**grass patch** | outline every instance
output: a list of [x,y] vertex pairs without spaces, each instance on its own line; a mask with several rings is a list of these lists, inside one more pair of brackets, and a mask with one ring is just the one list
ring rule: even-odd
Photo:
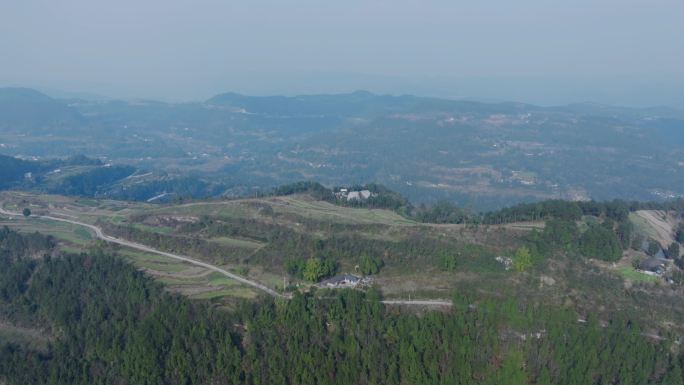
[[238,248],[251,249],[257,249],[263,246],[263,244],[259,242],[249,240],[227,237],[217,237],[208,239],[213,242],[219,243],[222,245]]
[[210,286],[234,286],[238,284],[238,282],[218,272],[211,272],[207,277]]
[[631,266],[622,266],[616,270],[625,278],[633,281],[646,282],[655,282],[660,280],[660,277],[650,275],[640,272],[636,270]]
[[82,226],[76,225],[68,223],[34,218],[28,220],[18,219],[9,221],[5,224],[20,232],[33,232],[37,231],[47,235],[51,235],[59,240],[68,242],[68,243],[80,246],[87,246],[92,240],[92,235]]
[[239,286],[229,288],[213,291],[209,291],[197,294],[191,295],[190,298],[197,299],[209,299],[209,300],[222,297],[233,297],[249,299],[255,298],[257,295],[253,290]]
[[[378,209],[367,209],[346,207],[337,205],[322,201],[314,201],[304,200],[295,196],[279,197],[279,199],[288,203],[286,206],[276,206],[278,211],[286,211],[314,219],[325,220],[335,219],[337,221],[341,220],[348,223],[376,223],[390,225],[416,225],[417,222],[404,217],[390,210]],[[273,202],[263,201],[268,204]]]
[[156,271],[160,272],[175,273],[181,272],[187,270],[187,266],[181,263],[175,264],[177,263],[157,262],[134,261],[133,262],[136,266]]
[[12,343],[27,346],[31,349],[42,350],[40,351],[46,350],[50,339],[38,330],[19,327],[0,321],[0,345],[4,343]]
[[188,269],[189,265],[183,262],[159,255],[149,253],[145,253],[126,250],[120,250],[119,254],[129,259],[135,266],[157,271],[171,273],[177,273]]
[[156,277],[155,280],[165,285],[192,285],[194,286],[206,284],[206,280],[205,277],[189,277],[185,278],[177,277]]
[[64,253],[71,254],[79,254],[86,251],[86,249],[81,247],[76,247],[69,245],[59,245],[59,250]]
[[168,234],[173,233],[174,229],[170,227],[160,226],[152,226],[144,224],[135,223],[133,226],[138,229],[145,231],[163,234]]
[[92,240],[92,237],[90,233],[84,227],[80,226],[79,226],[74,230],[74,234],[82,238],[83,239]]
[[84,198],[80,198],[76,200],[73,203],[79,206],[92,207],[99,207],[100,205],[100,201],[94,199]]

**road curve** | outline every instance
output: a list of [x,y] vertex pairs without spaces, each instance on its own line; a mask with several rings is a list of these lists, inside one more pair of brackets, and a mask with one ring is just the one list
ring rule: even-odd
[[[32,217],[68,223],[84,227],[88,229],[94,233],[98,239],[147,252],[165,256],[174,259],[182,261],[214,271],[218,272],[230,278],[264,292],[272,296],[282,298],[291,299],[291,295],[282,294],[260,283],[235,274],[216,266],[185,256],[162,251],[145,245],[114,237],[104,234],[101,228],[87,223],[80,222],[75,220],[47,215],[32,215]],[[452,302],[448,301],[428,300],[384,300],[380,302],[386,305],[430,306],[452,306]],[[6,211],[0,205],[0,214],[6,215],[14,217],[24,218],[23,214],[14,212]]]
[[[174,259],[182,261],[214,271],[218,272],[230,278],[257,289],[275,297],[289,298],[289,296],[281,294],[270,288],[260,283],[235,274],[221,268],[189,257],[161,251],[144,245],[104,234],[101,228],[93,225],[69,219],[45,215],[34,215],[34,217],[68,223],[85,227],[93,232],[98,239],[147,252],[162,255]],[[23,217],[22,213],[11,212],[7,211],[0,207],[0,214],[16,217]]]
[[[34,215],[33,217],[57,221],[64,222],[85,227],[94,232],[98,238],[111,243],[114,243],[143,251],[161,255],[174,259],[182,261],[218,272],[228,277],[267,293],[268,294],[280,298],[291,299],[291,295],[284,295],[273,290],[264,285],[235,274],[213,265],[184,256],[174,254],[162,251],[137,243],[109,236],[103,233],[100,227],[89,224],[63,218],[41,215]],[[452,301],[430,300],[382,300],[381,303],[385,305],[428,306],[441,306],[448,307],[453,306]],[[0,214],[23,218],[23,214],[19,213],[6,211],[0,205]],[[657,334],[649,333],[641,333],[643,337],[659,340],[665,340],[667,339]],[[584,320],[578,319],[578,322],[587,322]]]

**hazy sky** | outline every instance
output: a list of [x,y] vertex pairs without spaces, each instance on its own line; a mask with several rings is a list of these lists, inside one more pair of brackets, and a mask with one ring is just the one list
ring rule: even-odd
[[0,85],[20,85],[96,93],[120,97],[148,97],[175,100],[197,100],[228,90],[252,94],[336,92],[364,89],[379,92],[517,100],[545,104],[592,100],[609,103],[640,105],[665,104],[684,106],[684,1],[680,0],[377,0],[270,0],[223,1],[215,0],[0,0]]

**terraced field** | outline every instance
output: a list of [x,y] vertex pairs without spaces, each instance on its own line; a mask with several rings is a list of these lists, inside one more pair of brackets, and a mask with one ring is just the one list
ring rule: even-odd
[[[384,262],[380,272],[370,277],[372,285],[379,287],[387,299],[403,301],[410,299],[447,299],[457,290],[499,295],[499,290],[520,291],[519,295],[539,297],[554,303],[590,303],[587,307],[594,307],[594,297],[581,294],[588,285],[612,299],[600,305],[607,312],[613,307],[627,306],[631,297],[625,290],[635,287],[648,292],[664,290],[662,279],[638,272],[631,266],[636,255],[627,254],[617,263],[566,261],[539,266],[539,273],[515,274],[496,261],[496,256],[511,256],[531,231],[543,231],[545,222],[524,222],[489,226],[419,224],[392,211],[361,209],[338,206],[302,195],[215,201],[202,201],[176,205],[92,200],[15,192],[0,193],[0,206],[16,212],[27,206],[37,215],[46,214],[99,226],[108,235],[211,264],[280,292],[289,285],[306,288],[312,285],[292,270],[292,262],[305,263],[310,258],[335,260],[338,272],[360,274],[360,256],[370,255]],[[102,247],[123,257],[171,291],[196,299],[210,301],[218,306],[232,306],[237,301],[261,295],[257,290],[205,268],[155,254],[120,246],[104,245],[82,227],[65,223],[33,218],[29,220],[7,219],[1,222],[24,231],[39,231],[54,235],[60,242],[60,251],[76,252]],[[631,218],[640,234],[658,236],[657,227],[641,213],[632,213]],[[456,258],[456,269],[443,269],[442,260],[449,257]],[[584,218],[579,227],[584,230],[597,218]]]

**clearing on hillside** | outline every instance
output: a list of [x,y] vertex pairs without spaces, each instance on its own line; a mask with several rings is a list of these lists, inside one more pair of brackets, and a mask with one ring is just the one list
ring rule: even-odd
[[674,242],[674,232],[678,225],[679,221],[677,217],[674,213],[660,210],[639,210],[635,212],[635,217],[632,218],[636,225],[636,227],[646,235],[659,242],[661,246],[666,247]]

